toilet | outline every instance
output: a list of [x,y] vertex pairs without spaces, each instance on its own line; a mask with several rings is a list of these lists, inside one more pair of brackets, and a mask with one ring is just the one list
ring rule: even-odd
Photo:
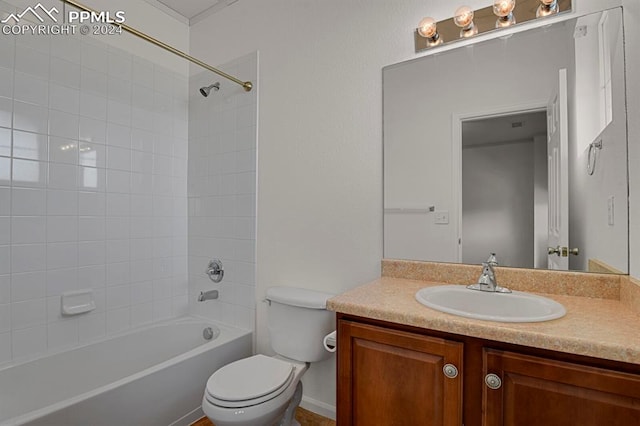
[[271,357],[260,354],[233,362],[214,372],[207,382],[202,405],[205,415],[217,426],[300,426],[294,417],[295,411],[302,398],[302,384],[300,380],[310,363],[325,360],[332,355],[323,348],[323,337],[335,329],[334,313],[326,310],[326,301],[335,295],[311,290],[287,287],[272,287],[267,290],[267,322],[271,346],[277,355]]

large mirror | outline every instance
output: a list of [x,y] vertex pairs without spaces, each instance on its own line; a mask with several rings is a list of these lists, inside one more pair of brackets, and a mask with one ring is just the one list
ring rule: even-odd
[[455,48],[383,68],[384,129],[384,258],[450,262],[481,263],[494,251],[503,266],[617,273],[628,273],[628,174],[622,10],[618,8]]

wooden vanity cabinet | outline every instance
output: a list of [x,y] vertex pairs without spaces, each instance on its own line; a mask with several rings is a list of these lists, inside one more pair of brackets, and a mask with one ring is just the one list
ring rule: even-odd
[[337,423],[341,426],[372,426],[376,425],[393,426],[421,425],[426,426],[459,426],[462,421],[462,369],[463,343],[365,324],[340,320],[338,327],[338,404]]
[[[531,426],[535,425],[554,426],[617,426],[640,425],[640,366],[496,342],[338,314],[338,349],[337,418],[339,426],[363,425],[370,426],[400,425],[405,426]],[[448,378],[443,371],[446,364],[456,365],[458,377]]]
[[483,397],[484,412],[482,425],[491,426],[543,425],[548,426],[578,425],[583,426],[619,426],[640,425],[640,376],[621,372],[505,351],[484,349],[485,373],[497,376],[502,382],[499,388],[493,390],[486,385]]

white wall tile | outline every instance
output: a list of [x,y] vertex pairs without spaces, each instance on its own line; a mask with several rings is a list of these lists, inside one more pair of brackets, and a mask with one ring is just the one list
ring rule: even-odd
[[5,68],[0,66],[0,96],[8,98],[12,98],[14,89],[12,83],[14,74],[13,69]]
[[7,304],[11,302],[11,276],[7,274],[8,275],[0,275],[0,304]]
[[48,350],[56,350],[76,346],[79,342],[79,334],[78,319],[74,318],[47,324],[48,346]]
[[32,327],[46,323],[46,302],[44,298],[39,299],[34,299],[12,303],[11,308],[11,321],[12,329],[15,330]]
[[109,123],[107,126],[107,144],[113,146],[117,146],[125,148],[131,148],[131,131],[130,127],[114,123]]
[[131,150],[126,148],[122,148],[115,146],[106,146],[107,162],[107,168],[112,169],[127,171],[131,171],[132,159]]
[[50,52],[52,59],[60,58],[71,62],[78,66],[81,62],[81,43],[79,39],[72,37],[60,37],[54,41],[52,39]]
[[11,331],[12,327],[11,326],[11,304],[0,304],[0,333],[5,333]]
[[[50,136],[49,139],[49,162],[62,163],[72,165],[78,165],[78,141],[54,136]],[[75,180],[77,174],[74,169],[71,173],[73,174],[73,179]],[[51,174],[51,166],[49,171]]]
[[79,113],[80,103],[80,94],[79,90],[51,82],[49,85],[49,104],[51,108],[57,110],[69,113],[74,115]]
[[24,215],[27,216],[42,215],[46,214],[47,208],[47,194],[45,190],[20,188],[13,188],[12,193],[11,212],[13,215],[20,216]]
[[[47,297],[60,296],[62,293],[71,291],[78,290],[78,268],[69,268],[65,269],[47,270],[46,277],[46,293]],[[56,310],[56,315],[59,310],[59,306]]]
[[79,192],[79,207],[78,211],[79,215],[86,216],[104,216],[105,212],[106,200],[106,194],[98,192]]
[[12,348],[11,333],[8,332],[4,333],[0,333],[0,363],[2,363],[10,361],[12,357]]
[[78,284],[80,288],[92,288],[97,289],[105,286],[106,280],[106,266],[103,264],[98,264],[100,265],[81,267],[78,268]]
[[47,243],[47,269],[56,269],[78,267],[78,242],[72,242],[70,243]]
[[49,82],[45,79],[32,75],[19,72],[14,73],[14,99],[19,101],[46,107],[49,102]]
[[79,256],[78,257],[78,266],[91,266],[104,264],[106,259],[106,245],[105,241],[93,241],[91,242],[80,242],[78,245]]
[[11,243],[11,217],[0,217],[0,245],[7,245]]
[[130,316],[130,308],[128,307],[112,310],[107,310],[106,315],[106,330],[107,334],[112,334],[120,332],[129,329],[131,325]]
[[[49,113],[46,107],[15,101],[13,107],[14,114],[13,125],[14,129],[27,131],[42,134],[47,134],[49,129],[48,122]],[[0,118],[0,125],[5,125],[2,122],[1,115]]]
[[96,94],[84,91],[81,91],[80,96],[80,115],[86,117],[107,122],[106,121],[107,117],[107,98]]
[[79,158],[78,160],[80,165],[95,168],[102,168],[106,167],[106,148],[103,144],[80,141],[79,144]]
[[106,273],[106,286],[115,286],[119,285],[130,284],[131,281],[130,276],[130,262],[119,262],[117,263],[107,263],[105,267]]
[[11,221],[12,244],[21,244],[42,243],[46,242],[46,216],[14,216]]
[[62,111],[50,110],[49,113],[49,135],[58,136],[65,138],[77,140],[79,135],[79,116],[75,114],[70,114]]
[[45,352],[47,347],[47,340],[46,325],[20,330],[14,330],[12,334],[12,349],[13,359],[25,359],[34,357]]
[[[48,55],[33,49],[22,46],[15,51],[15,69],[18,71],[46,79],[49,77],[49,57]],[[20,37],[21,41],[27,38]]]
[[78,319],[79,333],[79,339],[81,343],[99,339],[105,335],[106,331],[106,315],[104,311],[100,313],[92,313]]
[[139,326],[153,321],[153,305],[154,304],[151,302],[139,304],[131,307],[131,326]]
[[128,104],[120,101],[109,99],[107,103],[107,121],[110,123],[114,123],[125,126],[130,126],[132,122],[131,119],[131,106]]
[[106,227],[105,218],[100,216],[80,216],[78,219],[78,241],[87,241],[104,240],[106,237]]
[[51,57],[51,61],[50,64],[51,68],[50,81],[67,87],[79,89],[80,87],[80,65],[59,57]]
[[11,188],[7,187],[0,187],[0,216],[9,216],[11,213]]
[[45,270],[46,268],[46,255],[47,253],[45,244],[14,245],[11,248],[11,272],[14,273],[38,271]]
[[48,180],[48,169],[49,164],[45,161],[37,161],[17,159],[13,159],[12,164],[12,177],[14,186],[24,187],[43,188],[47,186]]
[[[187,135],[188,103],[176,101],[187,96],[186,78],[181,78],[182,88],[172,82],[176,76],[153,64],[95,40],[46,37],[21,38],[19,50],[14,47],[15,37],[0,39],[0,145],[0,362],[36,356],[48,350],[57,351],[141,324],[187,312],[187,237],[177,241],[173,236],[186,235],[186,215]],[[61,294],[82,288],[93,288],[97,310],[80,318],[64,318],[60,311]]]
[[86,67],[84,63],[84,56],[81,71],[81,88],[82,92],[91,93],[97,95],[107,97],[107,78],[106,74],[97,70],[91,69]]
[[[77,215],[78,211],[79,196],[77,191],[67,190],[52,190],[47,191],[47,215]],[[55,178],[63,179],[60,184],[60,186],[71,186],[72,178],[64,172],[69,172],[72,167],[64,165],[60,166],[66,166],[66,170],[61,170],[55,171],[61,173]],[[63,180],[69,180],[66,182]]]
[[67,242],[78,241],[78,216],[47,216],[47,242],[51,243],[62,242]]
[[106,227],[106,234],[105,239],[109,240],[118,239],[129,239],[130,235],[130,217],[126,216],[118,217],[114,217],[108,216],[105,221]]

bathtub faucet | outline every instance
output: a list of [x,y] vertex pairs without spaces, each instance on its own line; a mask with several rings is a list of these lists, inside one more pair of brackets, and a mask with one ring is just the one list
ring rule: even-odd
[[219,295],[219,291],[217,290],[209,290],[211,291],[201,292],[200,293],[197,299],[200,302],[208,300],[218,299]]

